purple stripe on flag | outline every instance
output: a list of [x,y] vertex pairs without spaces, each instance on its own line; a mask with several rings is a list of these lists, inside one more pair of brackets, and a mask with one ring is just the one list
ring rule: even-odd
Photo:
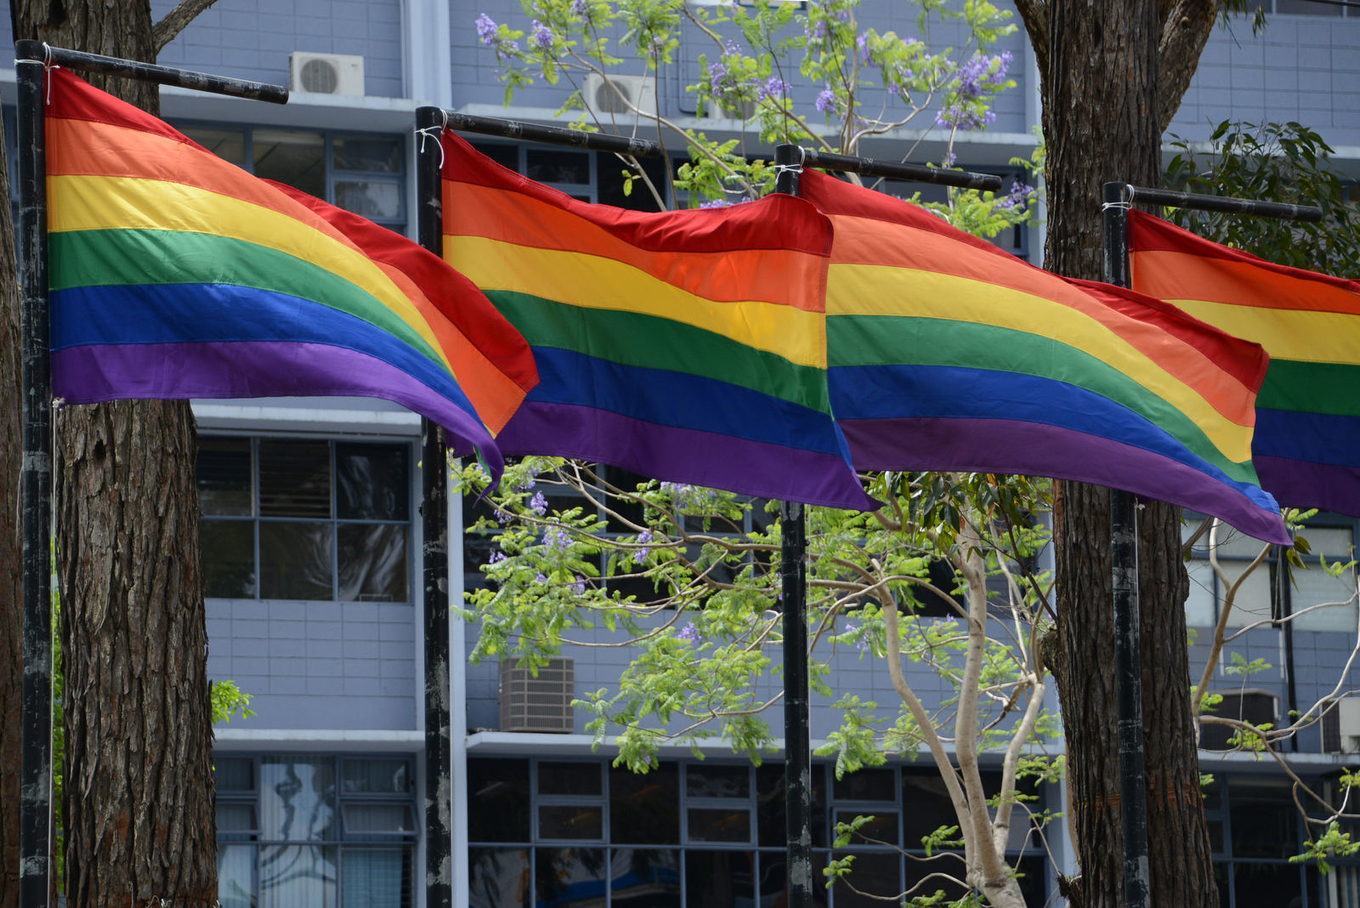
[[257,398],[291,396],[353,396],[379,398],[395,402],[447,428],[457,436],[473,439],[497,477],[504,463],[488,431],[473,414],[386,361],[346,348],[327,345],[270,341],[76,346],[52,352],[51,361],[54,395],[72,403],[93,403],[118,399]]
[[1279,501],[1289,507],[1325,509],[1360,518],[1360,467],[1354,466],[1319,464],[1293,459],[1254,455],[1253,460],[1263,487],[1275,495]]
[[865,493],[854,471],[840,456],[763,443],[700,430],[664,426],[594,408],[526,400],[496,440],[505,455],[552,455],[605,463],[662,480],[730,490],[739,494],[856,510],[874,510],[881,506]]
[[908,418],[839,421],[858,469],[939,470],[1037,475],[1104,485],[1222,517],[1240,530],[1270,543],[1291,542],[1272,498],[1254,487],[1228,483],[1167,457],[1131,445],[1052,426],[1024,421],[989,419]]

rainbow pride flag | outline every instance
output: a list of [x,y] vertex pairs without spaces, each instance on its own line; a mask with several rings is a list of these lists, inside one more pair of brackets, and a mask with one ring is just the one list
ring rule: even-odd
[[725,489],[743,494],[853,509],[875,509],[850,464],[845,442],[832,417],[827,382],[823,308],[830,224],[807,202],[778,196],[728,209],[643,213],[581,202],[498,166],[452,133],[445,133],[443,184],[445,258],[475,283],[529,340],[542,380],[497,439],[503,453],[567,456],[608,464],[659,479]]
[[392,400],[444,426],[456,441],[478,449],[497,473],[502,461],[493,439],[537,379],[528,345],[474,286],[415,243],[307,195],[256,178],[203,149],[155,117],[99,91],[63,69],[53,69],[47,118],[52,370],[54,394],[76,404],[124,398],[242,398],[284,396],[364,396]]
[[1159,301],[1103,284],[1065,280],[1021,261],[986,242],[957,230],[926,209],[813,172],[802,174],[802,194],[832,220],[835,237],[827,289],[828,364],[832,404],[858,469],[941,470],[1028,474],[1095,483],[1178,504],[1223,518],[1245,532],[1276,543],[1289,540],[1275,501],[1258,487],[1250,456],[1255,396],[1268,362],[1260,347],[1228,336]]
[[1161,298],[1232,334],[1260,343],[1272,358],[1257,400],[1253,460],[1263,487],[1288,506],[1323,508],[1360,517],[1360,283],[1271,263],[1241,251],[1210,242],[1161,219],[1136,211],[1130,213],[1130,248],[1134,286],[1145,293]]

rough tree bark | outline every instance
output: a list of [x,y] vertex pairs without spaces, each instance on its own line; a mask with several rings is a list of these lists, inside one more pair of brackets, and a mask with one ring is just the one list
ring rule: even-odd
[[[1160,139],[1190,80],[1221,3],[1208,0],[1016,0],[1040,65],[1049,218],[1045,265],[1062,275],[1102,279],[1101,183],[1113,180],[1155,185],[1161,181]],[[1102,488],[1063,482],[1056,498],[1058,609],[1057,676],[1067,741],[1069,781],[1073,791],[1073,824],[1082,877],[1071,904],[1085,908],[1112,908],[1123,903],[1122,831],[1120,826],[1116,696],[1108,492]],[[1151,905],[1217,906],[1218,900],[1199,788],[1198,760],[1191,709],[1184,607],[1189,585],[1179,555],[1180,509],[1152,501],[1139,511],[1139,541],[1144,737],[1147,771]]]
[[[198,505],[194,479],[196,431],[188,403],[146,401],[64,408],[56,418],[57,534],[63,608],[60,629],[64,655],[66,740],[64,815],[68,904],[85,906],[206,905],[216,900],[216,852],[204,606],[198,547]],[[146,61],[173,37],[174,25],[153,31],[149,0],[11,0],[14,36],[41,39],[58,46]],[[158,112],[157,87],[143,83],[93,78],[94,83],[144,109]],[[4,408],[18,401],[17,376],[5,367]],[[5,430],[3,444],[18,435]]]
[[[19,325],[19,299],[13,238],[13,228],[10,205],[0,205],[0,386],[14,387],[15,393],[0,393],[0,506],[6,510],[0,521],[0,908],[18,908],[20,781],[22,760],[21,719],[22,691],[22,609],[21,532],[18,507],[21,458]],[[9,177],[0,161],[0,197],[9,198]]]

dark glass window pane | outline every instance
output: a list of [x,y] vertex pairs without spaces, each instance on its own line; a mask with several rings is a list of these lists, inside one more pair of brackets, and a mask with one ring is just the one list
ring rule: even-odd
[[685,853],[686,904],[706,908],[735,908],[754,904],[755,853],[742,851],[691,851]]
[[1047,863],[1045,858],[1041,855],[1030,855],[1020,859],[1016,866],[1019,873],[1019,884],[1021,891],[1024,896],[1026,905],[1047,905],[1047,888],[1046,879]]
[[403,794],[412,791],[411,762],[405,759],[394,759],[374,758],[370,759],[346,759],[343,764],[343,792],[348,793],[385,793]]
[[1215,854],[1221,854],[1225,852],[1224,823],[1220,820],[1208,820],[1207,823],[1212,852]]
[[343,903],[346,908],[406,908],[412,904],[412,854],[409,848],[350,848],[345,849],[342,864],[343,870],[342,891]]
[[324,138],[321,133],[288,130],[254,129],[253,134],[254,172],[257,176],[281,182],[320,198],[326,198],[326,179]]
[[1214,781],[1207,785],[1201,786],[1201,791],[1204,801],[1204,807],[1206,811],[1221,809],[1222,805],[1222,782],[1217,777]]
[[481,153],[501,165],[512,171],[519,172],[519,148],[515,145],[496,143],[473,142],[473,147]]
[[837,810],[834,817],[834,822],[849,824],[859,816],[873,817],[862,825],[852,839],[852,845],[866,844],[875,845],[898,845],[898,814],[893,811],[876,810],[871,813],[867,811],[861,812],[850,810]]
[[[937,773],[903,770],[902,799],[904,830],[904,846],[909,849],[921,849],[923,838],[932,834],[943,826],[958,826],[958,820],[947,794],[944,782]],[[1019,818],[1013,810],[1013,817]]]
[[214,776],[217,790],[221,792],[236,791],[253,792],[255,787],[253,760],[249,758],[227,757],[214,757]]
[[410,516],[410,500],[409,449],[406,445],[336,444],[336,514],[341,519],[370,520],[408,520]]
[[409,580],[410,570],[407,544],[408,530],[406,525],[382,524],[378,525],[342,524],[338,527],[339,588],[337,598],[341,601],[368,601],[401,602],[409,601]]
[[254,831],[257,827],[254,804],[245,803],[219,802],[216,809],[216,820],[219,833],[244,832]]
[[610,839],[616,843],[645,844],[679,844],[679,809],[678,766],[674,763],[663,763],[645,774],[634,773],[623,767],[610,767]]
[[245,167],[245,144],[243,131],[238,130],[188,126],[179,128],[182,133],[219,157],[240,167]]
[[1219,892],[1219,906],[1231,906],[1230,896],[1231,884],[1231,864],[1223,862],[1217,862],[1213,863],[1215,881]]
[[538,848],[535,854],[535,904],[543,907],[572,906],[596,908],[605,902],[609,869],[606,859],[607,852],[602,848]]
[[528,760],[519,759],[469,759],[467,765],[469,813],[469,837],[472,842],[527,842],[530,838],[530,797]]
[[689,764],[686,769],[686,793],[690,797],[749,798],[749,769],[745,766],[729,766]]
[[610,871],[612,908],[680,908],[679,852],[672,850],[653,850],[624,848],[612,850]]
[[214,516],[252,516],[253,510],[251,455],[251,443],[249,439],[234,438],[205,437],[200,439],[196,468],[197,487],[203,514]]
[[468,848],[469,872],[469,892],[471,908],[529,908],[531,892],[529,884],[530,864],[529,849],[487,848]]
[[[968,891],[960,885],[951,883],[942,876],[936,875],[926,882],[926,877],[935,874],[946,874],[957,879],[965,876],[962,861],[942,860],[925,861],[908,856],[905,861],[906,875],[905,888],[915,896],[932,896],[942,891],[949,900],[962,899]],[[837,906],[844,904],[838,887],[836,899]],[[855,865],[857,872],[864,858],[857,858]],[[1026,904],[1041,905],[1045,904],[1040,901]],[[919,885],[920,889],[913,889]]]
[[218,885],[218,898],[221,908],[255,908],[254,889],[255,855],[257,848],[253,845],[237,845],[219,844],[217,851]]
[[599,806],[579,805],[545,805],[538,806],[539,837],[545,839],[564,839],[597,841],[603,839],[603,808]]
[[402,143],[399,139],[388,137],[365,137],[346,136],[333,138],[332,146],[335,169],[388,173],[401,173]]
[[399,183],[388,181],[348,179],[341,180],[337,179],[334,184],[334,205],[372,220],[398,220],[404,217],[401,188]]
[[730,809],[688,808],[688,840],[699,842],[750,842],[750,811],[744,808]]
[[1230,850],[1234,858],[1248,857],[1285,859],[1298,853],[1298,817],[1288,786],[1271,782],[1250,782],[1232,778],[1228,792],[1231,837]]
[[[784,847],[786,840],[785,787],[785,776],[783,767],[776,764],[766,764],[756,769],[757,798],[757,816],[759,844],[766,847]],[[812,840],[814,847],[827,847],[827,815],[825,773],[822,766],[814,766],[812,772]]]
[[[764,906],[783,906],[788,904],[786,858],[784,853],[768,851],[760,851],[759,856],[758,904]],[[826,853],[815,853],[813,857],[813,880],[812,905],[816,908],[824,908],[827,904],[827,891],[824,886],[825,880],[820,870],[825,867],[828,859]],[[895,903],[884,902],[884,907]]]
[[[280,756],[263,758],[260,767],[260,818],[262,839],[270,840],[309,841],[336,839],[335,762],[333,758],[322,756]],[[311,856],[298,852],[289,852],[290,858],[311,860]]]
[[1302,871],[1299,865],[1235,861],[1232,866],[1233,884],[1236,908],[1285,908],[1289,906],[1302,904]]
[[371,841],[416,834],[414,815],[409,804],[401,803],[379,803],[352,802],[341,805],[345,838],[362,841]]
[[[858,851],[849,879],[860,892],[880,896],[895,896],[902,891],[899,863],[899,855],[895,853]],[[858,894],[841,880],[834,885],[834,903],[837,908],[880,908],[887,902]],[[960,889],[956,894],[961,897],[965,892]]]
[[1276,14],[1327,16],[1340,16],[1343,8],[1337,5],[1316,2],[1316,0],[1276,0]]
[[260,908],[297,908],[304,905],[308,908],[336,908],[338,895],[337,848],[333,846],[291,844],[266,846],[261,847],[260,866]]
[[526,151],[526,174],[529,178],[540,182],[586,184],[590,184],[590,152],[531,148]]
[[601,765],[597,763],[555,762],[542,761],[538,766],[538,792],[543,795],[565,795],[598,796],[602,794],[602,780]]
[[[640,181],[634,181],[630,195],[624,195],[624,165],[612,154],[598,152],[597,157],[597,194],[599,203],[630,209],[650,212],[659,210],[652,192]],[[663,198],[667,198],[668,186],[665,161],[658,158],[643,158],[640,162],[652,183]]]
[[867,768],[847,775],[834,781],[834,799],[838,801],[843,800],[868,801],[896,803],[896,771],[891,768]]
[[261,516],[331,518],[330,447],[328,442],[262,440],[259,445],[260,499]]
[[254,521],[203,519],[200,524],[200,551],[205,581],[205,596],[212,598],[255,598],[255,554],[254,539],[255,525]]
[[301,522],[261,522],[260,527],[260,596],[267,599],[329,600],[333,598],[333,549],[332,526],[328,524]]

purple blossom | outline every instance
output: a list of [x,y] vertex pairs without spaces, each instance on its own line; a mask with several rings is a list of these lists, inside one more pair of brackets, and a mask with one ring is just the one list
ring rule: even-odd
[[548,578],[543,572],[538,572],[535,576],[535,583],[541,584],[545,584],[548,582]]
[[494,46],[496,42],[496,34],[499,28],[496,22],[490,18],[486,13],[480,14],[475,23],[479,39],[484,46]]
[[702,638],[693,622],[690,622],[677,633],[677,638],[683,640],[693,643],[697,643],[701,642]]
[[861,62],[875,68],[878,64],[872,57],[871,50],[869,46],[869,35],[867,32],[859,35],[856,40],[856,45],[859,50]]
[[635,551],[632,556],[632,560],[639,565],[645,563],[650,551],[647,546],[654,538],[650,529],[645,529],[636,537],[636,542],[643,547]]
[[815,102],[816,109],[823,113],[833,112],[837,111],[839,106],[835,94],[828,84],[819,94]]
[[548,502],[541,492],[536,492],[531,499],[528,506],[532,512],[539,516],[543,516],[547,512]]
[[996,207],[1000,209],[1018,209],[1022,211],[1027,207],[1028,197],[1035,189],[1021,180],[1015,180],[1006,197],[996,203]]
[[533,21],[532,29],[529,39],[529,44],[541,50],[550,50],[554,41],[554,34],[551,28],[537,19]]
[[719,86],[726,82],[729,78],[729,72],[725,62],[722,59],[709,64],[708,70],[710,82],[714,87]]
[[739,55],[743,52],[741,46],[736,40],[728,40],[725,44],[725,52],[729,55]]
[[969,131],[982,128],[994,122],[996,114],[990,110],[983,112],[971,107],[958,104],[950,104],[940,111],[935,120],[936,125],[947,126],[962,131]]
[[831,10],[833,16],[840,21],[847,22],[850,20],[850,9],[846,6],[833,6]]
[[569,589],[575,594],[579,596],[585,594],[586,586],[584,579],[579,576],[574,576],[574,582],[569,585]]
[[588,17],[589,11],[588,0],[573,0],[570,8],[572,13],[577,16],[583,17]]
[[730,207],[733,203],[725,199],[719,198],[703,201],[698,207],[702,209],[710,209]]
[[762,100],[767,99],[777,100],[787,95],[790,90],[789,84],[784,80],[777,76],[771,76],[757,91],[757,97]]
[[810,22],[811,28],[808,33],[810,38],[815,41],[821,41],[826,39],[827,35],[827,27],[825,19],[817,19],[814,21]]
[[502,551],[498,549],[492,552],[489,558],[488,564],[493,565],[507,560],[507,555]]
[[550,527],[544,531],[543,542],[549,552],[565,552],[569,547],[571,542],[570,535],[564,527]]
[[947,167],[952,167],[956,164],[957,157],[955,153],[951,151],[946,154],[942,160],[942,166]]
[[681,510],[687,510],[702,507],[713,502],[716,498],[716,493],[711,489],[681,483],[661,482],[661,490],[674,496],[676,507]]

